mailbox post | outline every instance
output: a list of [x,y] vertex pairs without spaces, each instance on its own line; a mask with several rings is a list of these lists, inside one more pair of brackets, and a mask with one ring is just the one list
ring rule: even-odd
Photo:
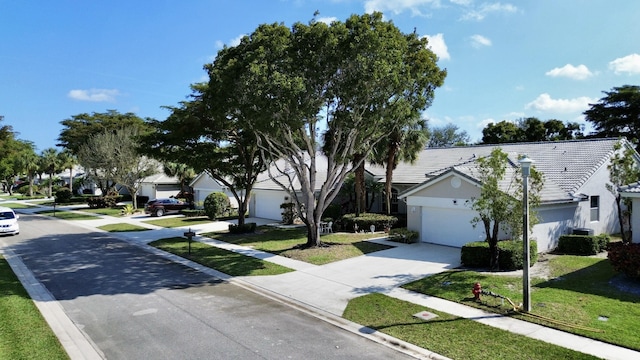
[[191,255],[191,246],[192,238],[196,235],[194,231],[193,233],[189,227],[189,231],[184,233],[183,235],[188,238],[188,254]]

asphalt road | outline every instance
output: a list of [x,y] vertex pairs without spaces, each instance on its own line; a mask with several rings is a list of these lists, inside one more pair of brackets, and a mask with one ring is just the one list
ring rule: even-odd
[[62,305],[68,316],[90,337],[107,359],[384,359],[402,359],[410,357],[331,325],[284,305],[234,285],[222,282],[207,275],[152,254],[105,233],[93,232],[69,222],[23,214],[20,218],[21,235],[3,239],[23,260],[26,265]]

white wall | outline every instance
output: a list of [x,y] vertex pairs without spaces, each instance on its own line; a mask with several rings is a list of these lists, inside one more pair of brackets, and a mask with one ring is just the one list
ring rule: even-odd
[[620,231],[614,195],[606,189],[606,184],[609,183],[609,173],[607,167],[608,163],[604,163],[594,174],[589,181],[580,188],[578,192],[589,196],[596,195],[600,195],[600,219],[597,221],[591,221],[590,216],[590,201],[586,201],[580,202],[573,221],[576,228],[586,228],[593,229],[595,234],[608,233],[608,234],[617,233]]

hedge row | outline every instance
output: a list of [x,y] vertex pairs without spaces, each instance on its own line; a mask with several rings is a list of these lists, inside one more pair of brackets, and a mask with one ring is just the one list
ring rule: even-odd
[[238,234],[251,233],[255,232],[257,225],[258,224],[251,222],[253,223],[246,223],[242,225],[230,224],[229,225],[229,232],[232,234]]
[[363,213],[358,216],[354,214],[346,214],[342,217],[341,221],[343,228],[347,231],[355,231],[356,229],[355,224],[358,230],[370,231],[371,225],[375,225],[375,231],[381,231],[385,229],[390,229],[398,221],[397,217],[388,215],[369,213]]
[[556,252],[564,254],[579,255],[594,255],[606,250],[610,240],[609,235],[605,234],[599,235],[566,235],[560,236]]
[[[524,256],[523,241],[513,241],[499,241],[498,246],[499,256],[498,261],[500,270],[506,270],[508,271],[522,269],[524,262]],[[484,241],[466,243],[461,250],[461,261],[464,266],[475,268],[488,268],[490,265],[490,254],[489,243]],[[538,257],[537,248],[537,242],[532,240],[530,243],[530,267],[536,262]]]
[[634,279],[640,280],[640,243],[627,243],[618,242],[609,244],[608,253],[608,258],[612,266],[617,272],[621,272]]

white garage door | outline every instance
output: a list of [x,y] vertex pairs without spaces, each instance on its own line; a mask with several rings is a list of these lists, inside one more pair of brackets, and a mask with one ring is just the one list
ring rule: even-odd
[[468,242],[485,240],[484,227],[480,224],[474,229],[471,223],[471,219],[475,216],[475,213],[467,209],[451,209],[428,207],[423,207],[422,212],[422,241],[426,242],[457,247],[461,247]]
[[251,202],[256,205],[255,212],[252,212],[255,217],[280,221],[282,220],[282,209],[280,209],[280,205],[284,202],[284,193],[280,191],[261,191],[254,193],[254,201]]

